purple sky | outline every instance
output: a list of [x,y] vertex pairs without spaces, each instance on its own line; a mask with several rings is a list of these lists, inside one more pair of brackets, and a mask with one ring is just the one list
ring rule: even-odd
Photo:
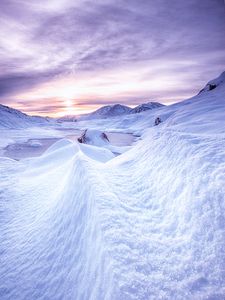
[[97,0],[93,1],[77,0],[0,0],[0,102],[32,114],[53,115],[74,114],[91,110],[105,104],[120,103],[133,105],[152,100],[168,103],[172,103],[191,96],[198,92],[207,81],[219,75],[225,68],[225,9],[223,0],[128,0]]

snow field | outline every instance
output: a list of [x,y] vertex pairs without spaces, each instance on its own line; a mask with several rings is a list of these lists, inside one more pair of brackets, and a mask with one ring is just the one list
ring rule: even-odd
[[[89,131],[94,145],[78,144],[65,139],[59,141],[53,145],[40,157],[22,160],[18,162],[5,158],[0,158],[0,256],[1,260],[0,277],[0,299],[28,299],[125,300],[168,299],[219,300],[224,299],[225,291],[225,186],[225,128],[224,124],[225,102],[224,73],[216,82],[217,86],[214,90],[204,90],[197,96],[175,105],[158,110],[163,121],[160,125],[147,129],[147,124],[153,123],[156,112],[147,114],[145,118],[138,116],[132,126],[138,131],[142,130],[142,139],[122,155],[115,157],[108,143],[95,146],[99,141],[99,132]],[[129,127],[130,117],[122,120],[109,121],[108,125],[120,129]],[[92,129],[98,127],[100,123],[96,122]]]

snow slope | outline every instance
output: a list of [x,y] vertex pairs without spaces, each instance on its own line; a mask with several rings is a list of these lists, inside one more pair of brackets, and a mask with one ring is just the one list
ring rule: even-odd
[[[160,117],[163,122],[158,126],[174,129],[178,128],[178,132],[182,126],[182,131],[197,131],[199,134],[199,127],[202,127],[202,131],[207,135],[208,131],[217,133],[220,130],[224,131],[224,124],[220,118],[221,125],[218,127],[213,123],[217,121],[219,115],[224,114],[224,83],[225,71],[218,78],[211,80],[199,94],[189,99],[172,105],[159,107],[159,108],[142,112],[137,114],[128,114],[121,117],[104,120],[104,119],[84,121],[77,122],[74,128],[85,129],[89,127],[93,129],[105,131],[121,131],[141,135],[149,128],[153,126],[156,118]],[[216,89],[208,90],[209,83],[217,85]],[[66,123],[62,125],[66,127]]]
[[37,116],[29,116],[23,113],[18,110],[0,104],[0,128],[25,128],[31,126],[38,126],[45,125],[45,126],[49,124],[50,120],[49,118],[45,118]]
[[68,115],[61,117],[57,119],[57,121],[62,122],[77,122],[78,117],[73,115]]
[[[113,159],[105,149],[90,145],[82,145],[65,140],[56,143],[43,156],[18,162],[3,157],[0,161],[1,175],[0,186],[1,197],[0,206],[0,256],[1,260],[0,277],[0,299],[76,299],[84,300],[123,299],[153,300],[151,299],[203,300],[207,299],[214,300],[224,299],[225,291],[225,189],[224,185],[225,179],[225,86],[223,74],[217,87],[178,104],[159,110],[163,121],[159,126],[153,126],[146,131],[141,140],[129,151]],[[139,120],[135,124],[146,129],[147,120]],[[154,119],[154,114],[146,114],[150,117]]]
[[130,113],[139,113],[145,111],[150,110],[164,106],[163,104],[156,102],[149,102],[147,103],[141,104],[137,106],[130,111]]

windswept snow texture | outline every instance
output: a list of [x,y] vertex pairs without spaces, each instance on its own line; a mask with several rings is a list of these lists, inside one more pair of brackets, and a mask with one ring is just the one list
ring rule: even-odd
[[[225,171],[225,85],[223,81],[215,89],[207,91],[183,102],[160,110],[160,116],[163,121],[160,125],[150,128],[132,149],[117,157],[112,156],[105,148],[75,143],[65,139],[54,144],[41,157],[22,160],[18,162],[5,158],[0,160],[0,198],[0,257],[1,261],[0,276],[0,298],[4,300],[9,299],[29,299],[128,300],[169,299],[220,300],[225,298]],[[151,119],[153,124],[155,116],[150,114],[145,116]]]

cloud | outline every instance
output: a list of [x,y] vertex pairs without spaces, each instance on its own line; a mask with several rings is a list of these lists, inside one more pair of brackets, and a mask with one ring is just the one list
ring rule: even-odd
[[50,98],[47,98],[39,99],[37,107],[37,103],[33,101],[21,100],[14,101],[14,108],[21,110],[26,113],[33,115],[39,114],[40,115],[56,115],[60,111],[64,111],[65,109],[65,104],[64,100],[56,97],[52,98],[48,97]]
[[[208,80],[216,76],[223,71],[225,63],[225,56],[224,49],[225,45],[224,34],[225,29],[224,4],[222,0],[207,0],[203,1],[193,0],[185,1],[175,0],[171,1],[163,0],[132,0],[128,2],[124,0],[71,1],[67,0],[32,1],[24,0],[2,0],[0,4],[0,46],[0,66],[2,73],[0,80],[0,96],[5,102],[18,94],[32,91],[44,84],[59,78],[65,78],[73,76],[75,80],[81,78],[101,77],[105,71],[118,73],[118,82],[124,69],[130,68],[131,73],[141,72],[143,63],[149,71],[138,74],[150,82],[155,77],[158,81],[168,75],[186,78],[183,73],[188,74],[188,82],[183,81],[183,85],[189,86],[189,94],[194,93],[197,87],[200,88],[204,80]],[[157,93],[149,94],[149,97],[159,95],[160,89]],[[131,99],[138,99],[138,95],[130,95]],[[120,95],[112,101],[120,100]],[[178,96],[174,89],[174,98]],[[165,91],[161,98],[165,98]],[[90,84],[87,80],[87,89]],[[128,90],[123,92],[129,94]]]
[[4,75],[0,76],[0,95],[5,97],[9,95],[17,94],[18,92],[30,89],[37,85],[47,81],[52,78],[55,74],[56,70],[43,73],[45,72],[39,73],[41,72],[25,73],[13,73],[6,75]]

